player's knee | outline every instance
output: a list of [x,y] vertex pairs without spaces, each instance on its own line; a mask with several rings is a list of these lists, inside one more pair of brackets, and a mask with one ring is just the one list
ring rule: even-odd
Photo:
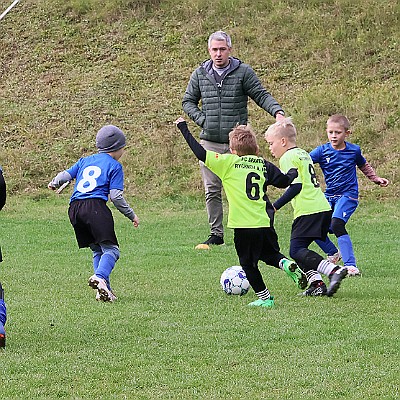
[[339,218],[332,218],[331,228],[336,237],[339,237],[348,234],[345,227],[346,222],[343,220]]
[[292,258],[296,261],[296,263],[303,267],[304,271],[312,270],[316,270],[318,266],[322,259],[322,258],[319,254],[314,252],[314,251],[304,248],[296,251],[290,254]]
[[301,249],[297,248],[291,248],[289,254],[292,259],[293,259],[298,263],[302,263],[302,264],[307,262],[307,258],[308,250],[304,248]]
[[107,254],[113,258],[116,262],[118,260],[120,256],[120,252],[118,246],[114,245],[101,245],[101,246],[103,253],[103,254]]

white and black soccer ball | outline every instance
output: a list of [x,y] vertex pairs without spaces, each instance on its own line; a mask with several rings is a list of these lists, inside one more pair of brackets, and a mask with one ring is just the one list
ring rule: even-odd
[[224,292],[229,295],[245,295],[250,288],[250,284],[246,276],[246,275],[241,266],[233,266],[226,269],[222,274],[220,280],[221,285]]

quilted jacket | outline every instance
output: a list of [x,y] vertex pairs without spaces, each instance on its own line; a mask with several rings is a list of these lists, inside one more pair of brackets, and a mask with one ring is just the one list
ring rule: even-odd
[[220,83],[215,80],[212,68],[212,60],[208,60],[202,63],[192,74],[183,98],[182,105],[185,112],[202,130],[199,138],[220,143],[229,143],[229,133],[235,125],[248,123],[248,97],[254,100],[256,104],[273,116],[282,109],[278,103],[264,87],[251,67],[236,58],[230,57],[230,68],[224,74]]

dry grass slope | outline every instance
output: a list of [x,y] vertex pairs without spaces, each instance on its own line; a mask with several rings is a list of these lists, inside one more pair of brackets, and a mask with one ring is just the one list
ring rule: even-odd
[[[232,35],[235,55],[253,66],[265,85],[294,118],[299,130],[299,145],[309,150],[325,140],[324,125],[328,114],[339,112],[347,114],[353,125],[353,141],[361,145],[367,158],[380,174],[395,182],[399,179],[397,160],[400,154],[398,128],[400,120],[399,103],[399,6],[396,0],[279,1],[224,0],[212,3],[202,0],[143,0],[139,2],[131,0],[56,0],[52,2],[23,0],[1,21],[0,64],[0,164],[5,169],[10,191],[42,194],[49,179],[81,156],[95,151],[93,136],[103,124],[114,123],[127,133],[130,145],[124,159],[128,193],[139,196],[173,196],[179,193],[194,194],[202,190],[196,161],[187,149],[171,122],[181,114],[181,99],[191,72],[207,56],[206,41],[210,32],[221,28]],[[262,141],[262,131],[274,120],[250,102],[250,122],[258,132],[264,155],[270,157]],[[388,198],[400,195],[398,183],[387,190],[378,190],[363,177],[362,195]],[[199,133],[198,128],[191,124],[192,131]]]

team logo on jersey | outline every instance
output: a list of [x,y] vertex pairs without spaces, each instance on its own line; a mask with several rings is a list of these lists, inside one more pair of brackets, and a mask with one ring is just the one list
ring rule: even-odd
[[219,153],[215,153],[215,158],[218,159],[219,157]]
[[327,163],[331,162],[330,161],[330,157],[327,157],[326,160]]
[[347,213],[345,212],[344,211],[342,216],[345,217],[346,217]]

